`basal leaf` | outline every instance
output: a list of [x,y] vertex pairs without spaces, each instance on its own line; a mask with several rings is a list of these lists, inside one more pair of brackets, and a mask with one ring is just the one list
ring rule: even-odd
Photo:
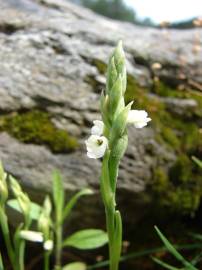
[[[41,208],[41,206],[35,203],[31,202],[30,218],[34,220],[38,220],[40,214]],[[17,199],[12,199],[7,202],[8,206],[20,213],[23,214],[20,206]]]
[[63,267],[62,266],[62,270],[85,270],[87,269],[86,264],[85,264],[81,262],[75,262],[71,263]]
[[86,229],[77,232],[68,237],[63,243],[63,246],[69,246],[84,250],[87,249],[91,249],[98,248],[104,245],[108,242],[108,238],[107,233],[102,230],[96,229]]

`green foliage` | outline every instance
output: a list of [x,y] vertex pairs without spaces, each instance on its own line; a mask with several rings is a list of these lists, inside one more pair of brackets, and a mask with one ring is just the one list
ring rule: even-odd
[[[167,250],[171,255],[175,257],[175,259],[179,261],[182,265],[183,267],[184,270],[184,268],[188,270],[197,270],[197,268],[191,263],[184,258],[171,243],[163,234],[158,228],[158,227],[155,226],[155,229],[159,237],[163,243]],[[183,268],[177,268],[170,265],[156,258],[153,258],[154,261],[162,266],[167,269],[174,270],[179,270]]]
[[86,270],[87,268],[86,264],[85,264],[81,262],[73,262],[75,263],[71,263],[63,267],[62,266],[62,270]]
[[108,238],[107,233],[101,230],[97,229],[85,229],[87,230],[82,230],[75,233],[71,235],[66,239],[63,242],[63,246],[69,246],[74,247],[78,249],[84,249],[84,250],[88,249],[92,249],[100,247],[104,245],[108,242]]
[[67,203],[63,210],[63,220],[67,218],[71,212],[73,208],[77,202],[82,196],[89,195],[93,194],[93,191],[90,189],[86,188],[76,193]]
[[95,12],[97,13],[113,19],[124,21],[126,21],[144,26],[155,26],[154,22],[149,18],[141,19],[137,18],[134,9],[129,7],[125,2],[124,0],[70,0],[73,2],[84,6],[91,9]]
[[[44,254],[44,270],[52,269],[49,263],[51,253],[55,252],[55,270],[66,269],[82,270],[86,269],[86,265],[80,262],[72,263],[63,267],[62,266],[61,258],[63,247],[69,246],[84,250],[97,248],[102,246],[108,242],[108,237],[106,232],[98,229],[88,229],[76,232],[68,237],[63,242],[63,226],[72,209],[75,205],[81,196],[92,194],[92,190],[86,188],[76,193],[66,204],[65,197],[65,192],[62,178],[59,172],[55,171],[53,175],[52,199],[46,196],[44,200],[43,207],[31,201],[27,194],[24,193],[18,181],[11,176],[9,176],[9,191],[12,190],[15,198],[8,200],[8,195],[5,200],[1,200],[0,207],[0,226],[4,239],[8,256],[13,270],[25,270],[25,253],[26,241],[38,242],[43,244]],[[11,233],[8,221],[7,209],[7,205],[24,216],[24,221],[19,224],[13,234]],[[6,175],[1,162],[0,163],[0,180],[1,182]],[[37,224],[38,231],[31,231],[30,229],[34,220]],[[0,251],[0,266],[1,270],[5,269],[4,268]]]
[[202,161],[197,158],[194,156],[193,155],[192,160],[200,167],[198,168],[202,168]]
[[126,6],[123,0],[93,0],[95,1],[87,0],[81,0],[82,4],[87,7],[100,14],[110,18],[115,19],[132,22],[134,22],[136,17],[135,13],[131,7]]
[[[39,205],[35,203],[31,202],[30,213],[30,218],[34,220],[38,220],[40,213],[41,209],[40,205]],[[7,205],[18,212],[22,214],[23,214],[18,202],[17,199],[10,199],[9,201],[8,199]]]
[[69,152],[75,150],[78,146],[78,142],[75,138],[71,136],[64,130],[56,128],[52,122],[50,117],[48,113],[42,111],[36,110],[20,113],[15,113],[8,115],[2,117],[0,124],[0,131],[5,131],[16,138],[20,141],[26,143],[33,143],[41,145],[45,145],[49,147],[52,151],[57,153],[62,152]]

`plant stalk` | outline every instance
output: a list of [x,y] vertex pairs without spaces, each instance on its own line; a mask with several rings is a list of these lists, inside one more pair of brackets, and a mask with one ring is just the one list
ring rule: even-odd
[[11,241],[10,236],[8,223],[7,218],[5,214],[4,206],[0,206],[0,213],[1,227],[3,235],[7,250],[10,261],[12,266],[14,270],[17,270],[17,267],[15,263],[15,259],[14,252]]
[[106,220],[106,224],[109,242],[109,260],[110,270],[118,270],[120,258],[122,241],[122,229],[120,231],[119,228],[122,228],[122,225],[121,219],[117,219],[116,216],[117,210],[116,212],[115,193],[115,188],[112,188],[110,180],[110,176],[112,172],[110,174],[108,163],[110,155],[108,152],[104,157],[103,162],[101,180],[101,191],[104,204],[105,208]]
[[56,227],[56,246],[55,253],[56,263],[55,270],[59,270],[61,269],[61,265],[62,249],[62,239],[63,231],[62,227],[61,222],[57,222]]
[[49,270],[50,268],[50,252],[49,251],[45,251],[44,256],[44,270]]

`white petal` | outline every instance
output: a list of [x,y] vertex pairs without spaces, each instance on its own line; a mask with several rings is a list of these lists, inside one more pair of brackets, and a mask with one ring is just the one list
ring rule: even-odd
[[96,159],[97,158],[93,153],[87,152],[87,156],[90,158]]
[[97,135],[99,136],[103,134],[104,127],[104,123],[102,121],[98,120],[95,120],[93,121],[94,125],[91,130],[91,134],[93,135]]
[[[87,149],[87,156],[90,158],[95,158],[93,159],[102,158],[100,157],[104,156],[106,150],[108,146],[108,141],[106,137],[102,136],[95,135],[91,135],[88,139],[88,140],[85,141]],[[99,143],[100,141],[101,143],[101,144]]]
[[25,230],[21,230],[19,234],[21,238],[29,241],[36,242],[43,242],[43,234],[40,232],[31,231]]
[[147,117],[148,115],[148,113],[146,111],[142,110],[131,110],[128,115],[128,117],[127,122],[131,124],[135,124],[133,125],[137,128],[141,128],[147,125],[148,122],[151,121],[151,118]]

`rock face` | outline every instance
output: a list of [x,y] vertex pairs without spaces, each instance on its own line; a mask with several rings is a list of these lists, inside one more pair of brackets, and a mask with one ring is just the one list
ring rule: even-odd
[[[99,119],[99,97],[105,81],[105,73],[107,61],[111,52],[119,39],[123,40],[127,58],[128,80],[129,84],[126,98],[130,100],[135,98],[140,108],[146,108],[155,119],[149,127],[139,130],[132,127],[129,130],[129,147],[121,165],[118,187],[120,204],[136,217],[135,219],[130,217],[130,223],[144,215],[142,209],[153,200],[153,194],[164,194],[169,201],[180,185],[179,196],[172,200],[179,205],[186,189],[186,180],[188,186],[192,178],[189,174],[183,184],[176,184],[173,178],[175,168],[180,162],[176,154],[187,154],[200,153],[199,145],[182,148],[181,139],[186,132],[187,139],[197,141],[199,134],[194,134],[194,139],[189,137],[182,124],[188,120],[197,122],[193,132],[197,132],[200,125],[200,94],[202,79],[202,51],[199,45],[202,43],[202,30],[197,29],[182,31],[172,30],[144,29],[127,23],[115,22],[96,15],[86,9],[74,5],[62,0],[0,0],[0,90],[0,157],[4,162],[6,170],[17,177],[29,192],[36,192],[50,190],[51,186],[51,174],[54,169],[59,169],[63,176],[66,190],[70,192],[88,186],[98,191],[100,160],[89,160],[86,155],[84,141],[88,136],[93,119]],[[31,112],[48,115],[39,127],[32,116]],[[201,194],[196,198],[190,198],[191,202],[188,210],[197,208]],[[44,136],[57,131],[63,134],[62,139],[59,135],[51,139]],[[77,142],[74,148],[64,135],[64,131]],[[178,123],[173,124],[176,117],[181,117]],[[188,128],[192,131],[193,125],[190,121]],[[165,193],[167,189],[173,190],[172,194]],[[30,132],[37,132],[36,136],[30,136]],[[162,123],[167,127],[166,132],[162,127]],[[60,147],[52,144],[61,142]],[[169,176],[172,168],[171,181]],[[169,127],[168,120],[172,122]],[[30,123],[35,123],[33,128]]]

